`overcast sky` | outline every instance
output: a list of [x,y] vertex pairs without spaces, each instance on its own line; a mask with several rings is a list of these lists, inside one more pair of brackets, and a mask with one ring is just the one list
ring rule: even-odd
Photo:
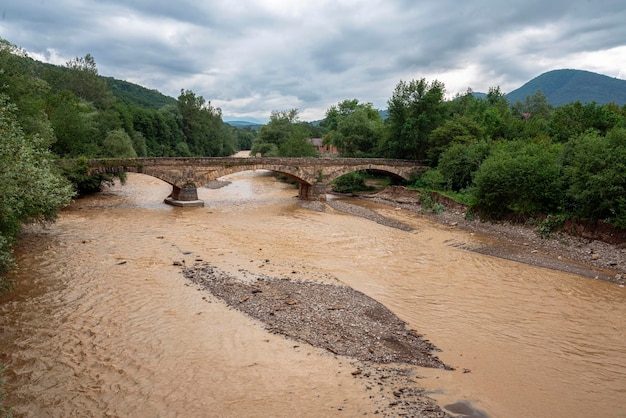
[[626,5],[623,0],[433,0],[429,1],[413,0],[167,0],[3,0],[0,6],[0,37],[22,47],[35,59],[61,65],[73,58],[90,53],[95,58],[100,74],[130,81],[175,97],[184,89],[189,89],[222,109],[225,120],[243,116],[266,120],[272,110],[300,109],[300,120],[321,119],[329,107],[343,100],[355,98],[384,110],[398,81],[415,79],[438,80],[444,83],[448,98],[469,88],[484,92],[496,85],[508,93],[547,70],[566,68],[582,69],[626,79]]

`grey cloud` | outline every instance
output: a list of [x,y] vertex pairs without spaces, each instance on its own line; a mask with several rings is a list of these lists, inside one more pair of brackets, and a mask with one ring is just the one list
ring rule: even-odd
[[[121,0],[74,1],[64,0],[5,0],[0,8],[0,36],[34,53],[50,56],[51,51],[66,59],[91,53],[95,57],[101,74],[131,80],[176,97],[181,89],[190,89],[207,99],[221,102],[224,114],[267,115],[278,106],[318,109],[318,113],[344,99],[354,98],[383,107],[398,81],[408,77],[437,79],[457,89],[471,87],[478,91],[497,85],[518,86],[545,71],[551,70],[554,62],[566,62],[568,68],[577,68],[585,63],[568,62],[582,52],[602,51],[624,46],[626,12],[621,1],[568,1],[518,0],[507,2],[488,0],[461,2],[454,0],[372,0],[360,3],[337,1],[273,3],[251,0],[174,1]],[[605,56],[602,67],[616,76],[621,69],[619,63]]]

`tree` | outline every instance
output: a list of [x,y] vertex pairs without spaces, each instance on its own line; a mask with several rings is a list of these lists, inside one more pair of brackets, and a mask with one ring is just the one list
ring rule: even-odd
[[359,103],[357,99],[343,101],[327,110],[325,119],[320,123],[328,130],[323,140],[334,145],[342,156],[349,157],[372,157],[383,136],[383,124],[382,119],[378,111],[374,109],[372,103]]
[[584,104],[579,101],[573,103],[566,104],[555,109],[549,122],[549,132],[552,138],[559,142],[565,142],[581,134],[590,129],[598,131],[601,135],[605,135],[610,130],[615,127],[626,126],[625,116],[616,104],[599,105],[594,102]]
[[491,145],[486,141],[478,141],[480,142],[462,143],[454,143],[449,148],[444,151],[439,160],[438,169],[442,175],[448,189],[455,191],[460,191],[471,186],[476,172],[491,150]]
[[[4,275],[12,266],[11,247],[22,223],[35,221],[49,222],[54,220],[59,209],[68,204],[74,193],[70,183],[58,174],[53,164],[52,156],[47,150],[45,142],[38,135],[26,136],[18,123],[15,115],[17,111],[16,107],[9,102],[6,95],[0,93],[0,276]],[[0,290],[6,288],[0,280]]]
[[137,154],[135,150],[131,139],[123,129],[117,129],[115,130],[109,131],[104,140],[102,149],[103,151],[102,156],[106,157],[121,158],[136,158]]
[[535,94],[526,97],[525,102],[518,101],[512,105],[512,113],[519,123],[517,125],[518,129],[517,138],[526,138],[547,137],[549,122],[553,112],[552,106],[547,103],[547,96],[539,89]]
[[61,157],[96,156],[99,148],[97,141],[98,132],[96,124],[94,120],[95,113],[93,108],[83,103],[72,93],[67,90],[48,95],[47,103],[48,107],[48,115],[56,137],[56,141],[51,146],[52,151]]
[[388,157],[420,160],[428,163],[428,155],[429,147],[428,138],[430,134],[444,119],[445,108],[443,104],[443,100],[445,89],[443,83],[436,81],[429,83],[423,78],[417,81],[413,80],[409,82],[401,81],[397,85],[391,98],[388,102],[387,136],[382,148],[383,153]]
[[69,71],[66,73],[67,79],[64,84],[67,89],[73,92],[76,96],[85,101],[93,103],[97,108],[106,108],[111,106],[114,102],[114,98],[108,87],[106,80],[99,76],[97,66],[94,58],[91,54],[87,54],[83,57],[77,57],[67,62],[66,66]]
[[312,144],[306,140],[312,136],[306,125],[298,121],[298,109],[291,109],[286,111],[272,111],[269,122],[260,128],[256,138],[253,143],[251,150],[252,155],[260,154],[269,157],[308,157],[317,156],[317,152]]
[[184,139],[193,155],[202,156],[224,156],[233,154],[236,150],[235,143],[235,137],[224,125],[221,115],[221,109],[214,107],[201,96],[196,96],[191,90],[181,90],[181,94],[178,98],[178,105],[182,118],[182,130],[184,135]]
[[45,112],[45,97],[49,90],[48,84],[35,76],[34,61],[30,59],[24,50],[1,38],[0,39],[0,92],[8,96],[8,98],[19,110],[16,115],[17,121],[26,135],[37,135],[48,144],[54,142],[54,133]]
[[428,160],[434,165],[438,164],[440,155],[453,144],[469,144],[474,143],[484,138],[485,134],[482,126],[468,117],[454,117],[445,120],[442,124],[432,131],[428,140]]

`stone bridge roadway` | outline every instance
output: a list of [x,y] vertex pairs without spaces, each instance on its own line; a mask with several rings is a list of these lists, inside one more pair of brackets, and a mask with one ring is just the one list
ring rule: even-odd
[[298,182],[300,200],[325,200],[327,186],[335,179],[349,173],[362,170],[369,170],[390,175],[396,179],[409,179],[413,174],[425,171],[427,167],[408,160],[340,158],[265,158],[261,157],[239,158],[234,157],[216,158],[201,158],[139,158],[117,159],[98,159],[90,160],[88,174],[131,172],[140,173],[158,178],[173,186],[172,192],[165,202],[177,206],[203,206],[204,202],[198,199],[197,188],[223,176],[242,171],[262,169],[282,174]]

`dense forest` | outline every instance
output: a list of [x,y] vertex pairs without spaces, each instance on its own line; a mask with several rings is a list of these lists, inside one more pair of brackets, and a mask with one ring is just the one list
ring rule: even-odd
[[347,99],[329,109],[322,124],[329,129],[324,138],[335,145],[344,156],[403,158],[416,159],[432,167],[412,183],[416,186],[444,193],[469,205],[473,213],[496,220],[509,215],[519,218],[540,217],[554,227],[568,218],[577,217],[593,221],[604,221],[620,228],[626,228],[626,107],[612,103],[604,104],[574,102],[554,108],[549,105],[544,94],[540,91],[510,105],[499,88],[491,88],[485,98],[477,97],[469,91],[450,100],[444,100],[445,85],[437,81],[429,82],[423,79],[398,83],[388,103],[388,118],[383,122],[370,105]]
[[[495,220],[506,216],[539,217],[552,227],[571,217],[604,221],[626,229],[626,105],[574,102],[552,107],[541,90],[511,104],[498,86],[482,97],[470,91],[446,100],[444,83],[422,79],[398,82],[383,112],[355,99],[347,99],[328,108],[324,119],[316,123],[300,122],[297,109],[272,111],[269,122],[257,129],[238,129],[223,122],[220,109],[192,91],[182,89],[177,100],[127,82],[99,76],[95,59],[90,54],[70,60],[64,67],[34,61],[20,48],[0,38],[0,277],[12,267],[11,248],[22,223],[35,221],[52,222],[57,212],[78,194],[96,190],[110,177],[86,177],[87,158],[118,157],[228,156],[243,148],[267,156],[319,156],[308,138],[318,137],[335,146],[341,157],[379,157],[417,160],[431,168],[407,186],[438,191],[469,205],[472,213]],[[363,184],[358,173],[347,181],[354,187]]]

